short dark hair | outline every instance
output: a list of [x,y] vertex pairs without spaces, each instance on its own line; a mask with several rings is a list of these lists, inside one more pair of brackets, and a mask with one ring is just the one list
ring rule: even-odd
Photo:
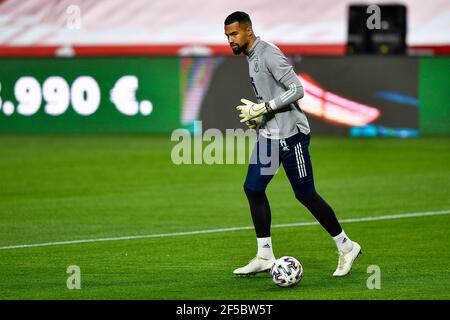
[[227,25],[231,24],[235,22],[239,22],[240,25],[243,24],[247,26],[252,26],[252,23],[250,17],[247,13],[241,11],[238,11],[231,13],[225,20],[224,24]]

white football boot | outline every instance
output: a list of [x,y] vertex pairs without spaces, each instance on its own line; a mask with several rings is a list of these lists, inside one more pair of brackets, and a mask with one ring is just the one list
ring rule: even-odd
[[352,265],[356,258],[362,253],[361,248],[361,246],[357,243],[353,241],[353,247],[351,251],[347,252],[339,252],[339,255],[338,264],[337,268],[333,274],[333,276],[344,276],[348,274],[351,270],[352,269]]
[[236,275],[253,275],[257,273],[262,272],[269,271],[271,268],[276,259],[274,257],[270,259],[267,259],[257,256],[251,260],[246,266],[236,269],[232,272]]

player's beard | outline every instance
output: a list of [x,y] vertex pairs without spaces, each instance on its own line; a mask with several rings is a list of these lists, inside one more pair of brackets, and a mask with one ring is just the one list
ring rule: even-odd
[[237,44],[234,45],[237,47],[232,48],[232,50],[235,55],[239,55],[244,52],[248,45],[248,42],[244,44],[245,45],[240,46]]

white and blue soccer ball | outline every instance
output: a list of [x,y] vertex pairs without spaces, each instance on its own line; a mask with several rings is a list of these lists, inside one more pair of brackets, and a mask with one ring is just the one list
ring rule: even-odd
[[272,266],[270,271],[272,278],[273,282],[280,287],[292,287],[297,285],[301,281],[303,274],[303,268],[300,262],[296,258],[289,256],[285,256],[276,260]]

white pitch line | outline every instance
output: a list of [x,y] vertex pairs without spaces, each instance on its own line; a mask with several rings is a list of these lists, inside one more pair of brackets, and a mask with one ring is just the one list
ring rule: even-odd
[[[0,247],[0,250],[4,250],[24,248],[64,245],[88,243],[125,240],[152,238],[168,237],[183,236],[203,234],[248,230],[253,230],[254,226],[244,226],[240,227],[225,228],[217,229],[201,230],[186,232],[167,233],[130,236],[115,237],[91,239],[77,240],[54,242],[6,246]],[[377,216],[357,218],[341,219],[338,221],[341,223],[362,222],[371,221],[388,220],[419,217],[443,215],[450,214],[450,210],[444,210],[442,211],[421,212],[413,213],[407,213],[392,215]],[[280,224],[272,225],[272,228],[282,228],[318,225],[319,223],[315,221],[311,222],[304,222],[285,224]]]

